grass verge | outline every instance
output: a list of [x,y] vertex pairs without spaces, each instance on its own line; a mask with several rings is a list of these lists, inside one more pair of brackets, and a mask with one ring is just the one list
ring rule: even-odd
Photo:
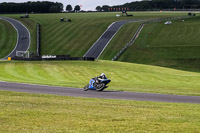
[[0,19],[0,32],[1,30],[0,37],[0,59],[5,57],[10,54],[15,47],[16,46],[17,38],[17,33],[13,26],[9,23],[6,21]]
[[1,110],[0,115],[0,132],[14,133],[29,132],[71,132],[69,133],[78,132],[136,132],[134,133],[148,132],[152,133],[159,132],[164,132],[199,133],[200,129],[200,106],[197,104],[183,104],[167,103],[145,102],[134,101],[112,100],[99,99],[79,98],[66,97],[62,96],[44,95],[0,91],[0,106]]
[[70,61],[50,62],[46,61],[42,62],[20,62],[10,61],[12,62],[4,61],[0,61],[0,80],[4,81],[17,82],[37,84],[41,84],[57,86],[73,87],[77,87],[81,88],[87,84],[91,78],[99,75],[103,72],[113,81],[108,85],[111,86],[107,89],[115,90],[132,91],[139,92],[158,93],[169,94],[192,95],[200,96],[200,82],[199,84],[200,77],[200,73],[183,71],[153,66],[135,64],[118,62],[104,61],[87,62],[81,61]]

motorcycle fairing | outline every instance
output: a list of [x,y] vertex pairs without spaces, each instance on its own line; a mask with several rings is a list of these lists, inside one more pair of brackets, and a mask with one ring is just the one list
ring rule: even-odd
[[93,79],[91,79],[89,83],[89,89],[95,89],[93,90],[97,89],[94,87],[95,80]]

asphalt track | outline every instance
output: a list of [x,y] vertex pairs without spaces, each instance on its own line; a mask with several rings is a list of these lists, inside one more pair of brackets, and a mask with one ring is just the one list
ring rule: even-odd
[[0,81],[0,90],[7,91],[23,92],[28,93],[44,94],[59,95],[63,96],[82,97],[92,98],[111,99],[127,100],[144,101],[150,101],[161,102],[180,103],[189,103],[200,104],[200,97],[198,96],[189,96],[171,95],[162,94],[144,93],[131,92],[119,91],[112,91],[104,90],[103,92],[91,91],[93,90],[87,91],[83,91],[83,89],[79,88],[75,88],[57,87],[51,86],[35,85],[19,83],[14,83],[4,82]]
[[95,57],[93,58],[98,59],[101,54],[112,39],[122,26],[127,23],[130,23],[142,21],[144,20],[128,20],[118,21],[111,24],[108,28],[100,37],[93,45],[86,53],[84,56],[85,57]]
[[[4,58],[3,58],[4,60],[8,58],[6,57],[12,57],[16,56],[16,51],[27,51],[30,45],[30,33],[26,27],[20,22],[14,19],[5,17],[0,17],[0,19],[7,21],[12,24],[12,26],[16,29],[17,33],[17,42],[16,46],[12,52],[7,56]],[[26,39],[24,38],[25,36],[26,38]],[[23,36],[23,40],[22,38]]]

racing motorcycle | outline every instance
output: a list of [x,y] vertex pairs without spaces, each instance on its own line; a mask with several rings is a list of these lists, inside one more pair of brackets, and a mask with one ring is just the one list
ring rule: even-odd
[[111,80],[109,79],[103,79],[99,80],[99,79],[92,78],[89,82],[89,84],[88,84],[84,87],[84,91],[91,90],[103,91],[104,89],[108,87],[107,85],[106,87],[107,84],[111,82]]

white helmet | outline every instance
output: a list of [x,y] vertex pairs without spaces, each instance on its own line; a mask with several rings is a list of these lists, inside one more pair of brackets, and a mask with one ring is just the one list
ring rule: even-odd
[[105,76],[105,74],[103,73],[101,73],[101,76]]

